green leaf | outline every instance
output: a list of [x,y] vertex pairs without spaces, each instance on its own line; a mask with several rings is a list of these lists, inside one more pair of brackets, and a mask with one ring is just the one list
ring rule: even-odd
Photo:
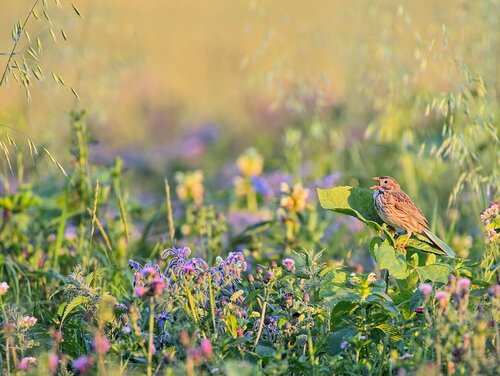
[[373,246],[373,254],[376,261],[380,269],[387,269],[391,275],[398,279],[405,279],[408,275],[407,265],[404,256],[400,253],[396,254],[395,249],[391,246],[385,243],[379,244],[381,245],[375,244]]
[[375,231],[380,233],[381,229],[382,221],[376,212],[373,201],[372,192],[368,190],[355,187],[345,186],[341,186],[328,189],[317,189],[320,205],[325,209],[352,216],[360,220]]
[[237,336],[237,320],[235,316],[229,313],[228,314],[226,318],[226,326],[229,332],[232,336],[234,338],[238,337]]
[[61,319],[61,324],[62,324],[67,316],[77,307],[86,303],[90,300],[90,298],[86,296],[77,296],[67,305],[64,311],[64,313]]
[[331,355],[335,355],[339,354],[342,350],[339,345],[344,341],[347,341],[354,337],[357,333],[357,329],[348,327],[348,328],[341,329],[333,333],[329,336],[327,340],[328,346],[329,351]]
[[340,301],[333,307],[331,311],[331,316],[330,325],[332,332],[338,323],[342,321],[342,317],[343,318],[349,315],[356,309],[359,307],[359,303],[348,301]]
[[446,283],[448,282],[448,278],[453,269],[450,265],[446,264],[438,263],[417,267],[416,269],[422,282],[429,280],[433,282],[437,282]]
[[268,346],[262,345],[257,345],[255,349],[255,353],[264,358],[274,358],[276,351],[274,348]]

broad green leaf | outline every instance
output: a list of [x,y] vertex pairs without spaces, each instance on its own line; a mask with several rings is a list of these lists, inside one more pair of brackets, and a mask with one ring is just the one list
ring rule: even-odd
[[359,307],[359,305],[357,302],[345,301],[340,301],[332,308],[331,313],[330,327],[332,331],[337,327],[340,322],[342,322],[342,318],[347,316],[351,314],[355,309]]
[[382,231],[381,225],[383,223],[376,211],[373,202],[372,192],[368,190],[360,188],[347,186],[340,186],[329,189],[317,189],[320,205],[325,209],[352,216],[360,220],[375,231],[378,232]]
[[264,358],[274,358],[276,351],[274,348],[267,346],[262,345],[258,345],[255,349],[255,353]]
[[422,282],[429,280],[433,282],[437,282],[446,283],[448,282],[448,278],[453,269],[450,265],[446,264],[438,263],[429,265],[421,266],[416,269]]
[[350,327],[341,329],[333,333],[329,336],[327,340],[328,346],[329,351],[331,355],[335,355],[339,354],[342,350],[340,346],[343,341],[347,341],[354,337],[357,333],[357,329]]
[[398,279],[403,279],[408,276],[408,272],[405,257],[400,253],[396,255],[395,249],[386,243],[379,244],[374,244],[373,254],[378,265],[380,269],[387,269],[391,275]]

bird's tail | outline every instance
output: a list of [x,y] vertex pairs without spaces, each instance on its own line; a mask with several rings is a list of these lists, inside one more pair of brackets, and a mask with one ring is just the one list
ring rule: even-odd
[[448,245],[429,230],[424,228],[423,232],[433,244],[446,253],[447,256],[451,258],[455,258],[456,254]]

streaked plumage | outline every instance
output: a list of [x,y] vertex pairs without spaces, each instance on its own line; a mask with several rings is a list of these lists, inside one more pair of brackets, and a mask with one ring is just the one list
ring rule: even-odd
[[427,220],[419,208],[413,202],[407,194],[401,190],[400,186],[395,179],[389,176],[375,177],[379,184],[370,188],[374,190],[373,196],[375,208],[381,219],[388,225],[396,229],[402,229],[406,231],[407,237],[400,247],[404,249],[413,232],[423,234],[435,245],[447,255],[451,257],[455,256],[454,252],[443,242],[432,233],[429,229],[429,225]]

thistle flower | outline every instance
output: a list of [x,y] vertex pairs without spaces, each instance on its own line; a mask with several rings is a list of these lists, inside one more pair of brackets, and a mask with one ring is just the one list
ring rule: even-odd
[[210,340],[206,339],[202,339],[201,341],[200,348],[202,353],[205,358],[209,358],[212,357],[213,353],[213,349]]
[[418,289],[424,296],[429,296],[431,294],[432,290],[432,286],[430,284],[424,283],[425,284],[421,284]]
[[471,281],[467,278],[461,278],[458,282],[458,287],[463,290],[469,290],[471,283]]
[[435,295],[436,300],[438,300],[440,307],[443,308],[447,306],[449,302],[449,294],[445,291],[438,291]]
[[287,271],[292,273],[295,272],[295,262],[293,259],[289,258],[285,258],[282,263],[285,268]]
[[49,371],[53,374],[57,373],[57,369],[59,361],[59,357],[56,353],[52,352],[51,352],[48,357],[48,365]]
[[94,359],[87,356],[81,356],[72,362],[72,366],[73,370],[77,371],[81,374],[85,374],[89,372],[94,364]]
[[488,290],[488,295],[492,298],[499,298],[500,296],[500,286],[499,284],[495,284],[497,285],[490,286]]
[[0,285],[0,296],[5,295],[10,287],[6,282],[1,282]]
[[99,332],[96,332],[93,342],[93,346],[94,350],[97,354],[105,354],[109,351],[110,347],[109,341],[108,341],[106,337],[102,336]]
[[25,371],[27,370],[36,363],[36,358],[32,357],[25,357],[21,359],[18,364],[18,368]]

